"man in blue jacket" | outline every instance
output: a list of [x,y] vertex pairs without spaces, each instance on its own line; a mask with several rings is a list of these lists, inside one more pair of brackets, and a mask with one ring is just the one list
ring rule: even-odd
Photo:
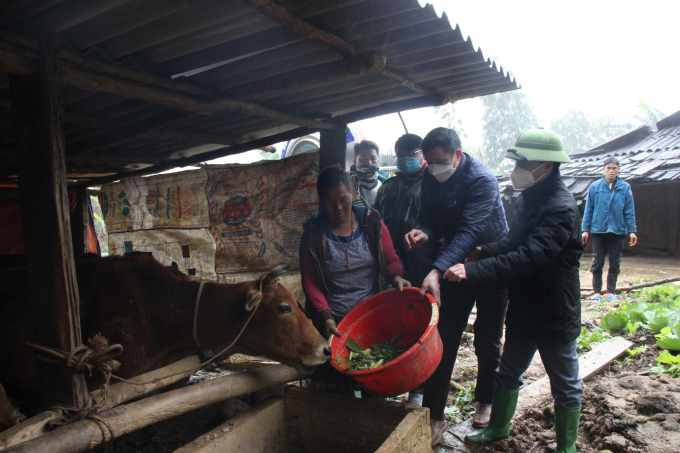
[[601,300],[602,282],[602,274],[605,258],[609,255],[609,268],[607,280],[607,293],[610,300],[616,299],[615,292],[620,266],[622,252],[626,234],[630,234],[629,246],[633,246],[637,243],[635,213],[631,186],[618,177],[620,167],[619,162],[615,157],[608,157],[604,163],[604,177],[590,185],[587,198],[582,225],[584,244],[592,236],[593,262],[591,268],[593,276],[592,283],[594,294],[590,299]]
[[443,274],[453,265],[462,262],[477,245],[500,240],[508,231],[496,177],[482,163],[461,151],[461,141],[454,129],[436,128],[423,139],[422,149],[429,168],[423,178],[421,190],[421,205],[416,226],[404,238],[406,251],[427,245],[429,241],[444,240],[445,247],[431,266],[431,270],[421,285],[421,293],[430,292],[440,305],[440,318],[438,328],[444,347],[443,356],[438,368],[425,384],[423,405],[431,409],[432,445],[438,444],[446,427],[444,413],[452,373],[461,339],[473,306],[477,303],[477,315],[474,327],[474,344],[478,362],[478,372],[475,399],[479,402],[472,425],[480,428],[488,426],[494,389],[494,373],[500,361],[500,342],[507,303],[507,285],[479,285],[462,282],[441,281]]

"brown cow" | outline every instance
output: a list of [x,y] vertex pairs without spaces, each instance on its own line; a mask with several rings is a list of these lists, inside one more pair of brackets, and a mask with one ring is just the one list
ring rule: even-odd
[[[192,330],[195,305],[200,283],[189,281],[145,254],[134,254],[130,256],[102,258],[92,256],[77,260],[76,266],[81,306],[81,327],[83,339],[92,338],[99,332],[112,343],[122,344],[125,351],[117,358],[122,364],[116,375],[132,377],[169,364],[196,352]],[[272,285],[263,284],[261,301],[247,328],[230,354],[238,352],[264,356],[306,372],[323,363],[331,356],[328,345],[300,310],[291,292],[275,280]],[[31,338],[33,330],[30,312],[22,297],[16,297],[14,302],[0,302],[0,382],[4,383],[9,394],[18,399],[34,399],[37,394],[38,378],[34,354],[23,342]],[[218,353],[234,339],[250,314],[245,304],[260,292],[260,281],[250,281],[236,284],[206,282],[202,290],[197,321],[197,334],[201,345],[211,347]],[[93,382],[91,388],[96,388],[98,384]]]

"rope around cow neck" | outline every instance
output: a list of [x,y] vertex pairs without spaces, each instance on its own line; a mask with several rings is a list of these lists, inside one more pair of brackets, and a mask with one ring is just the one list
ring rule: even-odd
[[[131,385],[144,385],[153,384],[168,378],[183,374],[192,374],[211,364],[233,347],[241,337],[259,307],[263,297],[262,293],[263,279],[260,279],[259,291],[246,301],[245,307],[250,313],[239,333],[231,343],[213,357],[193,368],[188,370],[174,373],[144,381],[132,381],[115,375],[111,372],[119,367],[120,363],[112,359],[123,351],[122,345],[116,344],[109,346],[105,338],[100,334],[96,335],[94,340],[100,338],[106,342],[107,351],[97,353],[97,346],[90,340],[92,348],[82,345],[78,346],[68,353],[58,349],[28,342],[24,343],[37,350],[52,356],[59,361],[64,361],[68,367],[72,367],[79,371],[98,369],[104,374],[105,381],[101,388],[102,400],[94,406],[91,399],[86,407],[82,408],[69,407],[64,405],[53,406],[53,408],[76,413],[67,423],[88,418],[93,418],[102,431],[104,438],[107,438],[99,421],[106,425],[111,435],[111,441],[115,438],[114,432],[103,420],[95,418],[95,414],[102,408],[109,397],[108,389],[112,378]],[[204,282],[201,282],[199,289],[194,319],[198,311],[198,305]],[[80,354],[85,359],[74,359]],[[194,329],[196,328],[194,320]]]
[[205,282],[202,281],[200,284],[196,299],[193,320],[193,338],[196,346],[200,349],[202,346],[198,340],[197,331],[197,322],[199,309],[199,305],[203,289]]

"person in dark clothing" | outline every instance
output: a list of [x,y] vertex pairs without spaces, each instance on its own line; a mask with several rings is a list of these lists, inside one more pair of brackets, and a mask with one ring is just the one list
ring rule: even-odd
[[402,238],[416,226],[421,199],[421,186],[424,174],[427,168],[427,163],[423,157],[421,148],[422,138],[414,134],[405,134],[398,139],[395,144],[395,149],[398,170],[397,174],[384,182],[378,191],[373,208],[379,211],[394,241],[394,246],[404,268],[405,278],[416,287],[420,287],[424,279],[429,272],[432,261],[432,253],[431,248],[425,247],[407,252],[402,241],[397,239]]
[[512,175],[513,188],[523,191],[517,202],[514,221],[508,236],[499,241],[477,247],[463,265],[463,260],[444,273],[446,279],[488,285],[510,285],[504,350],[496,375],[491,420],[487,428],[469,433],[465,440],[471,443],[484,443],[509,436],[511,420],[515,411],[523,374],[529,366],[536,351],[540,353],[549,379],[555,403],[555,428],[557,436],[557,453],[575,453],[581,405],[582,391],[576,343],[581,327],[579,260],[583,251],[579,213],[576,202],[564,183],[559,172],[560,162],[570,162],[557,135],[544,129],[527,130],[520,135],[513,149],[508,150],[506,157],[518,160]]
[[475,398],[479,402],[473,421],[476,428],[488,425],[493,395],[494,371],[499,362],[503,322],[507,303],[507,288],[501,285],[486,286],[442,281],[440,290],[440,277],[453,265],[462,261],[479,244],[500,240],[508,231],[496,178],[481,162],[462,152],[460,139],[454,130],[438,127],[427,134],[421,146],[428,165],[428,171],[423,178],[421,193],[421,206],[416,227],[404,237],[406,251],[432,243],[443,237],[445,247],[430,267],[430,271],[421,287],[421,293],[429,292],[441,306],[438,329],[444,346],[443,357],[437,369],[425,384],[423,405],[431,409],[432,445],[438,444],[447,425],[444,419],[444,411],[449,390],[451,377],[461,339],[473,306],[477,301],[477,316],[474,326],[475,337],[474,344],[479,366]]
[[508,185],[503,191],[503,196],[502,201],[506,219],[508,226],[511,227],[514,216],[516,201],[513,197],[513,190],[512,186]]
[[612,156],[604,160],[604,177],[592,184],[589,188],[582,224],[583,236],[583,243],[587,244],[588,239],[592,237],[593,257],[593,262],[591,267],[593,291],[592,300],[601,300],[602,280],[602,274],[605,258],[609,255],[609,267],[607,279],[607,297],[610,302],[617,299],[615,292],[626,234],[630,234],[630,247],[636,246],[637,240],[637,231],[633,198],[631,186],[619,178],[619,161]]

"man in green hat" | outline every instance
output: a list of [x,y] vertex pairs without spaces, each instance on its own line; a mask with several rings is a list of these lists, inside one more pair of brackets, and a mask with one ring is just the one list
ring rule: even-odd
[[581,314],[579,274],[579,259],[582,253],[580,218],[576,202],[563,182],[559,170],[560,162],[570,162],[557,135],[544,129],[534,129],[523,132],[505,156],[517,161],[511,176],[513,188],[523,191],[516,204],[514,220],[508,235],[499,241],[477,247],[465,261],[449,268],[443,277],[451,281],[468,280],[472,283],[510,285],[504,350],[496,375],[491,417],[487,428],[471,432],[465,437],[468,443],[482,443],[509,437],[511,421],[515,411],[523,374],[531,363],[534,354],[538,350],[549,378],[555,403],[555,426],[557,437],[557,453],[575,453],[581,405],[582,391],[575,340],[580,334]]

